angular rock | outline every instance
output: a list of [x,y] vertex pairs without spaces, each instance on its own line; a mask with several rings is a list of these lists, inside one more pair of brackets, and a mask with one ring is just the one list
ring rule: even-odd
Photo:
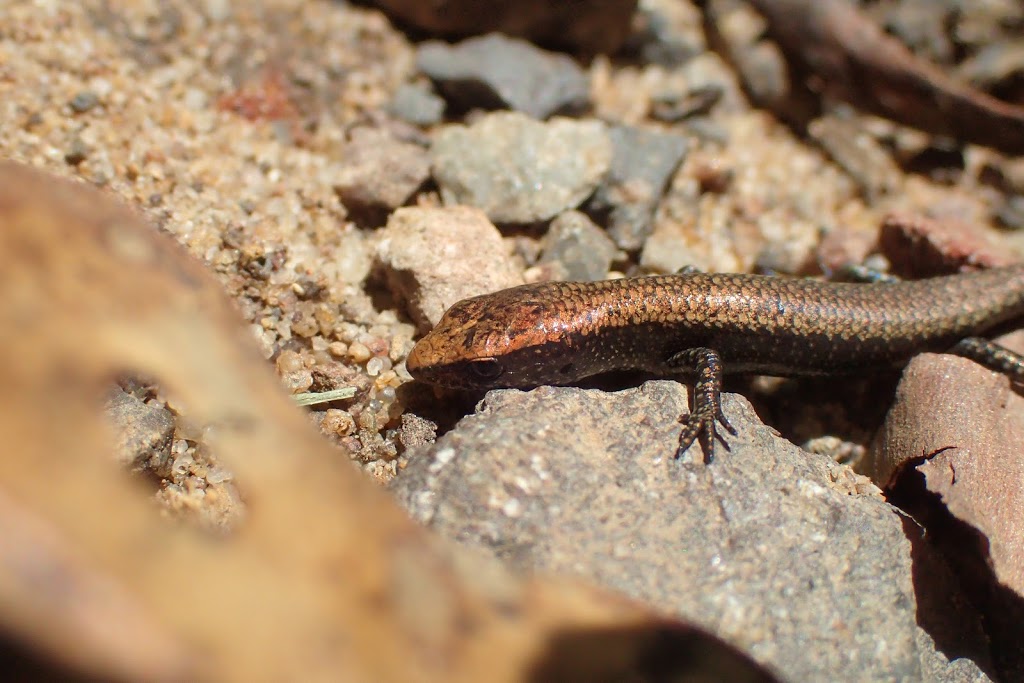
[[866,130],[855,122],[832,115],[825,115],[813,121],[808,128],[809,134],[818,144],[857,184],[863,196],[872,201],[899,189],[902,182],[902,174],[888,151]]
[[443,118],[445,110],[445,103],[443,99],[431,91],[429,87],[410,84],[403,84],[396,90],[388,107],[388,111],[396,117],[406,122],[420,126],[429,126],[440,122]]
[[732,0],[708,0],[705,6],[705,23],[714,30],[711,40],[720,44],[719,51],[734,67],[752,101],[765,106],[786,109],[794,105],[786,101],[794,98],[794,90],[789,79],[789,70],[785,57],[777,46],[762,39],[766,27],[764,19],[749,4]]
[[558,117],[542,123],[517,112],[496,112],[482,117],[471,126],[456,125],[445,127],[436,136],[431,151],[434,175],[446,205],[466,204],[480,208],[496,223],[531,223],[549,219],[561,212],[576,207],[592,193],[610,167],[612,156],[612,145],[604,125],[596,120],[577,121]]
[[165,409],[147,404],[129,393],[118,390],[110,396],[106,405],[106,415],[115,432],[115,454],[122,465],[135,469],[147,468],[158,471],[169,456],[175,428],[175,421],[170,412]]
[[638,30],[630,37],[629,47],[636,47],[643,62],[658,64],[673,70],[707,50],[700,10],[692,3],[673,0],[647,0],[638,6],[636,23]]
[[510,109],[521,111],[537,119],[543,119],[555,114],[580,110],[586,106],[589,95],[589,82],[586,74],[575,61],[565,55],[542,50],[525,41],[495,34],[465,40],[454,46],[436,40],[420,44],[416,60],[418,69],[432,79],[443,94],[459,108]]
[[996,667],[1003,680],[1024,679],[1024,650],[1020,638],[1020,624],[1024,622],[1024,475],[1024,400],[1004,377],[966,359],[949,355],[921,354],[908,365],[897,390],[896,400],[870,453],[867,471],[877,481],[887,484],[925,526],[926,532],[951,560],[972,603],[982,612]]
[[677,92],[661,93],[652,102],[651,117],[659,121],[673,123],[692,117],[707,115],[722,98],[723,90],[717,86],[711,85],[693,88],[685,92]]
[[[415,517],[446,536],[487,549],[517,568],[571,573],[624,592],[707,627],[792,681],[859,680],[987,680],[975,664],[965,658],[951,665],[935,646],[955,640],[958,655],[986,656],[976,617],[965,608],[943,565],[932,556],[916,529],[878,495],[855,495],[861,477],[823,457],[804,453],[759,423],[745,399],[726,394],[723,409],[740,433],[710,466],[693,448],[678,461],[671,458],[679,432],[678,416],[687,411],[687,394],[678,383],[658,381],[620,392],[544,387],[526,393],[512,390],[489,392],[478,414],[465,419],[430,448],[412,454],[407,469],[392,482],[394,492]],[[942,610],[932,609],[938,594]]]
[[559,215],[553,220],[543,239],[540,263],[558,262],[564,269],[563,279],[581,281],[601,280],[607,277],[613,259],[618,251],[606,232],[596,225],[583,213],[576,211],[569,211]]
[[1013,230],[1019,231],[1024,229],[1024,196],[1020,195],[1013,195],[1002,201],[1001,205],[996,211],[994,216],[1001,226]]
[[950,27],[957,21],[959,9],[955,1],[939,0],[903,0],[899,2],[875,7],[876,13],[881,14],[878,18],[888,33],[897,37],[916,53],[924,55],[930,59],[942,63],[955,61],[955,48],[953,44]]
[[361,212],[376,209],[392,209],[403,205],[430,175],[430,164],[428,152],[418,145],[400,141],[385,131],[364,127],[352,131],[350,140],[342,149],[341,167],[335,185],[335,190],[342,202],[350,211]]
[[1020,79],[1024,71],[1024,47],[1019,40],[1000,41],[984,47],[960,66],[960,75],[975,86],[990,92],[1010,83],[1015,79]]
[[627,126],[616,126],[609,131],[614,150],[610,172],[590,203],[591,207],[598,211],[610,211],[608,230],[616,244],[622,249],[633,251],[640,249],[652,230],[653,213],[672,175],[682,162],[688,149],[688,142],[684,136]]

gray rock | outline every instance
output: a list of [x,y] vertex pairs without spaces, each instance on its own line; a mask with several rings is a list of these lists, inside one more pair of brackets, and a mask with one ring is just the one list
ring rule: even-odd
[[630,38],[630,46],[637,50],[643,62],[657,64],[673,69],[707,50],[701,19],[701,13],[691,3],[674,0],[646,0],[638,5],[637,16],[634,21],[638,28]]
[[796,448],[759,423],[745,399],[726,394],[723,408],[739,432],[711,465],[704,465],[699,449],[691,449],[678,461],[671,459],[679,432],[678,416],[687,411],[687,394],[677,382],[659,381],[621,392],[546,387],[527,392],[512,390],[489,392],[478,413],[462,422],[430,448],[412,453],[407,469],[391,483],[394,491],[415,517],[446,536],[487,549],[517,568],[576,574],[645,601],[712,630],[792,681],[906,681],[987,680],[972,660],[963,659],[950,665],[932,641],[955,639],[958,654],[984,652],[976,617],[964,609],[943,565],[932,556],[916,528],[850,469]]
[[596,225],[584,214],[577,211],[569,211],[559,215],[553,220],[543,239],[540,263],[556,262],[564,266],[564,279],[582,281],[600,280],[607,277],[613,259],[618,251],[606,232]]
[[990,92],[1021,77],[1024,72],[1024,47],[1018,39],[986,45],[977,53],[963,63],[959,69],[960,76],[977,87]]
[[454,125],[443,128],[436,136],[431,151],[434,175],[446,205],[465,204],[482,208],[491,220],[500,223],[530,223],[549,219],[561,212],[576,207],[592,193],[610,167],[612,156],[612,145],[604,125],[596,120],[578,121],[558,117],[543,123],[516,112],[496,112],[482,117],[471,126]]
[[80,137],[75,136],[70,142],[64,154],[64,160],[68,165],[75,166],[79,165],[87,159],[92,150],[89,145],[84,142]]
[[105,410],[108,421],[113,427],[116,439],[115,451],[118,462],[130,468],[160,470],[169,456],[175,428],[174,417],[165,409],[149,405],[132,395],[118,389],[108,399]]
[[1004,227],[1016,230],[1020,230],[1024,229],[1024,196],[1020,195],[1012,195],[1005,199],[995,213],[996,220]]
[[346,208],[357,213],[375,209],[392,209],[403,205],[430,176],[430,164],[428,152],[418,145],[400,141],[383,130],[371,128],[358,128],[352,131],[350,141],[342,148],[342,166],[335,184],[335,190]]
[[881,15],[880,22],[887,32],[897,37],[914,52],[931,60],[946,63],[956,60],[955,51],[949,28],[956,20],[962,10],[955,1],[939,0],[902,0],[896,3],[887,3],[875,8],[875,12]]
[[390,113],[405,122],[420,126],[430,126],[438,123],[442,120],[445,110],[445,103],[443,99],[435,94],[427,87],[410,84],[403,84],[396,90],[387,108]]
[[653,99],[651,114],[652,118],[664,122],[674,123],[688,118],[707,115],[722,98],[723,90],[715,84],[693,88],[685,92],[671,92],[663,93]]
[[495,33],[467,40],[453,46],[437,41],[425,42],[418,48],[416,61],[418,69],[431,78],[450,101],[459,108],[508,109],[518,110],[540,119],[559,113],[582,110],[589,99],[589,84],[586,74],[575,61],[565,55],[542,50],[523,40]]
[[87,90],[78,92],[68,103],[74,113],[83,113],[87,112],[99,104],[99,97],[95,92]]
[[855,181],[864,197],[873,201],[891,193],[901,187],[902,173],[887,150],[866,130],[855,120],[846,119],[833,115],[825,115],[814,120],[808,127],[809,134],[826,153]]
[[748,95],[753,102],[786,114],[805,113],[807,103],[790,84],[787,61],[779,47],[774,43],[762,40],[765,26],[763,17],[748,3],[735,2],[735,0],[708,0],[704,7],[706,25],[713,29],[713,41],[720,44],[719,51],[734,67]]
[[608,230],[616,244],[622,249],[633,251],[640,249],[652,230],[653,213],[671,177],[683,160],[688,149],[687,139],[679,135],[627,126],[618,126],[609,130],[614,152],[610,171],[590,204],[596,211],[609,211]]
[[768,241],[759,251],[755,259],[755,271],[767,274],[779,274],[794,275],[800,273],[806,263],[806,251],[804,247],[790,239]]

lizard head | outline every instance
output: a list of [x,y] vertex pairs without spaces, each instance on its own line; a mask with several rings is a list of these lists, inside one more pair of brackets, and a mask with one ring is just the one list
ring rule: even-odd
[[434,328],[416,344],[407,359],[407,368],[414,379],[441,386],[464,389],[484,389],[502,387],[526,387],[574,382],[580,378],[574,371],[573,360],[577,354],[571,322],[559,313],[558,303],[562,295],[555,283],[540,283],[521,286],[463,300],[448,309]]

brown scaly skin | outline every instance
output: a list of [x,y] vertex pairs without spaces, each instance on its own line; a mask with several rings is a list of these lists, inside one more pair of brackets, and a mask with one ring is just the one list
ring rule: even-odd
[[677,456],[699,437],[708,463],[712,458],[718,423],[735,434],[720,409],[721,372],[749,372],[785,376],[848,374],[900,367],[921,351],[947,351],[962,354],[1024,382],[1024,358],[981,339],[966,339],[1024,314],[1024,265],[917,281],[857,284],[733,274],[701,274],[669,275],[591,282],[550,282],[526,285],[467,299],[453,305],[429,334],[419,341],[407,359],[407,368],[416,379],[451,388],[479,389],[573,383],[585,377],[614,370],[637,369],[670,376],[696,377],[694,410],[685,421]]

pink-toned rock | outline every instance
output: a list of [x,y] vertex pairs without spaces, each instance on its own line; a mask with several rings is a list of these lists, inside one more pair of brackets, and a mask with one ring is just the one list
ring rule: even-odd
[[334,189],[348,210],[357,212],[373,209],[392,209],[403,205],[430,175],[430,162],[427,150],[416,144],[400,141],[385,130],[363,127],[350,132],[350,141],[341,149],[340,167]]
[[824,234],[815,251],[816,262],[826,273],[836,271],[852,264],[863,264],[877,242],[874,235],[861,231],[845,228],[838,228]]
[[923,474],[925,490],[939,496],[951,514],[980,533],[987,541],[988,563],[999,582],[1024,597],[1024,405],[1024,398],[1014,391],[1008,379],[966,359],[948,355],[925,354],[914,359],[906,369],[898,389],[896,399],[870,455],[869,474],[882,486],[893,486],[911,467]]
[[988,232],[984,231],[981,226],[951,219],[939,220],[911,214],[893,213],[885,218],[880,230],[879,247],[893,265],[894,271],[911,278],[1007,265],[1014,262],[1007,249],[998,245]]
[[394,211],[378,238],[376,256],[377,264],[384,272],[393,293],[406,302],[408,312],[419,326],[425,330],[433,326],[449,306],[461,299],[524,283],[521,270],[515,266],[498,230],[479,209],[458,206],[445,208],[408,207]]

